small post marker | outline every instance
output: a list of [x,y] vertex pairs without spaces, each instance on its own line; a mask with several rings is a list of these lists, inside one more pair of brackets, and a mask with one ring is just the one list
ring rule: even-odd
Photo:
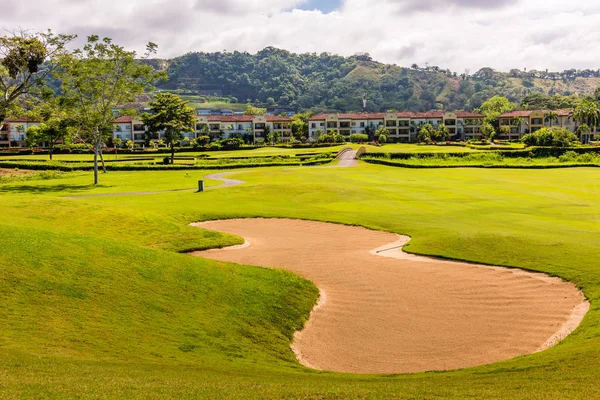
[[204,181],[202,180],[198,180],[198,192],[203,192],[204,190]]

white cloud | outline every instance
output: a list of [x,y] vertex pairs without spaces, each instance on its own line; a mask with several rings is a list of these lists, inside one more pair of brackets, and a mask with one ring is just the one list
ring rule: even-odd
[[295,9],[307,0],[48,0],[44,2],[29,0],[3,0],[3,11],[0,15],[0,26],[9,29],[18,27],[39,30],[50,28],[57,32],[78,33],[82,38],[92,33],[110,36],[119,44],[142,51],[148,40],[158,43],[160,57],[172,57],[191,51],[256,51],[267,46],[274,46],[297,52],[331,52],[346,55],[368,51],[376,60],[408,66],[414,63],[436,65],[458,71],[468,68],[472,71],[485,66],[503,70],[518,68],[560,70],[570,68],[600,68],[600,60],[596,50],[600,44],[600,6],[586,0],[571,0],[567,8],[562,0],[345,0],[341,9],[328,14]]

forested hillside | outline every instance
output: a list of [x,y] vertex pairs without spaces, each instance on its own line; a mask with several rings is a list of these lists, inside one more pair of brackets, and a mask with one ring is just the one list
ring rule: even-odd
[[426,111],[434,109],[469,110],[479,107],[484,100],[495,95],[503,96],[516,103],[520,103],[525,96],[539,93],[554,96],[557,104],[569,104],[572,100],[563,96],[591,94],[600,84],[600,71],[588,70],[570,70],[559,73],[515,70],[505,73],[483,68],[473,73],[458,73],[435,66],[420,67],[415,64],[409,68],[375,62],[366,54],[344,57],[327,53],[317,54],[297,54],[274,48],[266,48],[254,54],[236,52],[192,53],[169,60],[152,60],[156,65],[166,69],[170,79],[158,85],[160,89],[181,89],[194,93],[229,97],[234,102],[244,103],[248,102],[289,107],[297,111],[354,111],[362,109],[362,97],[366,94],[368,111],[384,111],[390,109],[414,111]]

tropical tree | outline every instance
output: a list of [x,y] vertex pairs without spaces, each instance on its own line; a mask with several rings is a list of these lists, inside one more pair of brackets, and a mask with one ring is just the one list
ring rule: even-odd
[[495,96],[483,102],[480,108],[475,111],[485,115],[485,121],[493,125],[494,126],[498,126],[498,119],[501,114],[508,112],[513,111],[516,106],[505,97],[499,96]]
[[141,117],[150,133],[156,133],[163,132],[165,143],[171,148],[171,165],[174,161],[174,147],[176,142],[183,138],[182,132],[193,132],[195,127],[195,110],[189,106],[187,101],[175,94],[167,92],[163,92],[155,95],[154,100],[148,103],[151,113],[145,114]]
[[[138,62],[135,51],[127,51],[122,47],[114,44],[110,38],[101,39],[96,35],[90,35],[83,47],[72,52],[63,54],[58,58],[62,68],[56,70],[55,76],[62,82],[61,89],[72,108],[70,112],[76,124],[76,135],[86,142],[94,150],[94,184],[98,184],[98,157],[102,158],[101,148],[104,140],[111,136],[113,131],[114,110],[117,106],[133,102],[139,95],[152,88],[152,83],[165,75],[154,70],[151,66]],[[156,52],[156,45],[149,42],[144,59]]]
[[56,35],[49,31],[42,33],[33,33],[22,31],[0,37],[0,121],[4,121],[9,111],[13,108],[20,97],[36,92],[58,66],[61,55],[67,52],[64,46],[76,37],[75,35]]
[[317,129],[313,134],[313,138],[318,141],[319,141],[322,134],[322,131],[319,129]]
[[591,135],[591,128],[586,124],[582,124],[580,125],[579,125],[576,131],[577,134],[583,143],[585,141],[587,136]]
[[521,134],[521,128],[523,125],[527,125],[527,121],[524,118],[520,117],[515,117],[512,122],[513,127],[517,128],[517,133]]
[[506,125],[502,125],[501,127],[500,125],[499,131],[502,135],[508,137],[510,134],[511,130],[510,126]]
[[496,133],[494,127],[489,122],[485,122],[481,127],[480,130],[482,135],[482,139],[486,140],[487,141],[492,140]]
[[251,104],[247,104],[246,110],[244,111],[244,115],[251,115],[256,116],[265,115],[267,111],[266,108],[261,108],[252,106]]
[[[270,125],[265,124],[263,132],[264,136],[268,143],[273,141],[273,137],[271,135],[271,130]],[[268,139],[270,138],[271,140]]]
[[558,123],[558,114],[554,111],[550,111],[545,114],[545,121],[549,122],[549,126],[552,127],[554,122]]
[[444,140],[446,140],[450,139],[451,135],[449,130],[443,123],[439,125],[436,133],[438,138],[440,138]]
[[576,107],[573,113],[573,118],[577,123],[581,124],[585,124],[592,128],[592,129],[598,126],[599,117],[599,105],[597,102],[586,99],[582,99]]
[[308,138],[309,134],[309,124],[308,119],[314,115],[311,111],[306,113],[298,113],[291,117],[291,126],[292,134],[296,140],[300,141],[304,141]]
[[385,143],[389,137],[390,134],[388,129],[384,126],[382,124],[376,131],[374,135],[376,141],[380,143]]
[[32,110],[28,115],[32,120],[40,121],[40,125],[32,126],[26,130],[26,141],[29,146],[44,145],[48,148],[49,157],[52,161],[55,146],[60,142],[64,143],[70,140],[71,130],[67,105],[64,98],[59,96],[54,96],[54,92],[48,88],[43,88],[41,102],[36,106]]
[[428,143],[435,139],[437,132],[433,127],[431,124],[427,123],[420,128],[418,134],[417,133],[417,138],[420,142],[424,142]]

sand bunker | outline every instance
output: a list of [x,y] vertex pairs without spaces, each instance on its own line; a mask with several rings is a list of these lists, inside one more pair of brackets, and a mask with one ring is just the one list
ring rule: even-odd
[[589,306],[583,295],[573,284],[541,274],[512,269],[438,260],[403,253],[399,247],[409,239],[395,234],[340,225],[298,220],[276,219],[238,219],[194,224],[199,227],[238,235],[246,239],[246,246],[239,246],[235,249],[217,249],[192,253],[203,257],[245,264],[283,268],[313,281],[321,290],[321,298],[304,329],[296,333],[293,348],[302,364],[315,369],[357,373],[401,373],[462,368],[495,362],[538,351],[553,345],[569,333],[578,325]]

